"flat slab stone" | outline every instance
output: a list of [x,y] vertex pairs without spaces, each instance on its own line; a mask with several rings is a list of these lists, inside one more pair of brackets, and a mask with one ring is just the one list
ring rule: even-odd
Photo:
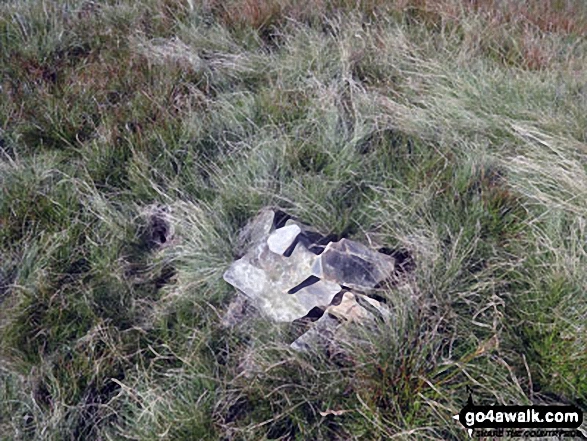
[[327,310],[327,312],[341,319],[356,322],[362,322],[368,319],[372,319],[373,315],[366,309],[361,306],[357,301],[356,295],[350,292],[345,292],[340,304],[335,306],[330,306]]
[[[328,243],[330,236],[324,236],[291,219],[284,222],[284,213],[264,209],[239,234],[238,242],[246,251],[245,255],[231,264],[222,277],[248,300],[239,299],[230,307],[225,318],[226,326],[233,326],[241,320],[248,303],[276,322],[291,322],[307,316],[315,307],[325,312],[323,318],[314,323],[311,329],[299,339],[296,347],[300,349],[323,333],[328,334],[339,321],[372,322],[376,316],[385,316],[390,313],[385,306],[363,294],[391,276],[394,270],[395,259],[348,239]],[[332,303],[338,293],[343,299],[337,306]],[[342,292],[346,287],[352,291]]]
[[252,300],[253,304],[277,322],[290,322],[306,315],[309,311],[304,308],[296,298],[285,295],[277,295],[279,290],[275,290],[263,271],[257,268],[245,261],[240,260],[234,263],[223,277],[226,281],[241,290]]
[[293,342],[291,343],[290,347],[295,350],[301,352],[307,351],[314,347],[327,344],[333,340],[334,334],[339,324],[337,319],[325,313],[321,318],[314,322],[312,327]]
[[390,310],[386,307],[382,305],[382,303],[365,295],[363,295],[356,293],[355,296],[358,303],[362,305],[367,304],[374,310],[376,315],[385,320],[389,319],[391,315]]
[[302,304],[310,310],[315,307],[320,307],[325,308],[330,305],[333,299],[342,289],[340,285],[334,282],[323,280],[316,281],[317,282],[303,288],[295,293],[290,295],[296,296],[301,304]]
[[291,225],[287,225],[281,228],[277,229],[270,234],[267,240],[267,244],[270,250],[275,253],[282,255],[291,247],[298,236],[301,232],[301,228],[297,225],[293,224]]
[[314,276],[334,281],[342,285],[359,290],[367,290],[372,289],[392,275],[395,261],[392,257],[375,251],[359,243],[347,239],[343,239],[337,242],[330,242],[311,269]]
[[260,211],[258,215],[247,223],[238,236],[238,244],[239,248],[243,248],[248,245],[252,247],[256,246],[262,241],[266,240],[268,234],[270,234],[273,224],[275,216],[275,212],[269,209],[265,209]]
[[368,321],[372,322],[377,318],[387,320],[390,316],[390,311],[378,301],[371,298],[365,295],[347,290],[343,295],[341,301],[338,305],[332,305],[327,308],[326,312],[342,320],[354,322],[365,323]]
[[316,304],[311,305],[306,297],[287,293],[293,288],[300,284],[309,276],[311,266],[316,256],[301,245],[297,245],[289,257],[273,253],[265,242],[261,243],[242,258],[233,263],[224,274],[224,280],[239,289],[251,299],[254,305],[276,321],[281,322],[289,322],[307,315]]

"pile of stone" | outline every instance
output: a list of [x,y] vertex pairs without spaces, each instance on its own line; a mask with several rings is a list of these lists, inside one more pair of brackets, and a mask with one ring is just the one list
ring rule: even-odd
[[343,322],[357,322],[362,323],[388,317],[389,313],[385,305],[369,296],[383,283],[394,275],[395,259],[352,240],[344,239],[333,241],[331,237],[324,237],[309,227],[288,217],[284,213],[265,209],[245,227],[239,239],[248,251],[243,257],[233,262],[224,275],[224,279],[239,291],[238,303],[245,299],[258,310],[277,322],[290,322],[310,317],[319,317],[308,331],[291,344],[294,349],[303,350],[313,345],[321,335],[331,333]]

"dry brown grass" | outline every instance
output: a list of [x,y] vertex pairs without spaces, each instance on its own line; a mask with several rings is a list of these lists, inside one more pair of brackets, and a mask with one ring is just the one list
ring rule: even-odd
[[228,26],[237,28],[248,27],[261,30],[271,26],[283,24],[288,19],[303,22],[310,22],[316,19],[322,19],[325,14],[338,10],[347,11],[351,10],[360,11],[366,14],[373,14],[376,10],[385,6],[387,2],[383,0],[336,0],[332,1],[322,0],[305,0],[301,1],[291,0],[232,0],[228,2],[217,0],[211,0],[205,4],[207,9],[220,19],[222,23]]
[[587,9],[583,1],[573,0],[513,1],[493,0],[395,0],[391,1],[377,0],[305,0],[301,1],[287,0],[232,0],[228,2],[209,0],[203,5],[209,10],[222,18],[226,25],[243,25],[259,28],[278,22],[287,17],[295,19],[306,19],[312,16],[319,16],[329,11],[338,10],[351,10],[372,13],[379,9],[396,11],[404,13],[412,11],[429,18],[436,16],[446,19],[460,20],[472,14],[479,14],[491,28],[506,25],[531,26],[542,32],[583,35],[587,32]]
[[542,32],[583,35],[587,32],[587,8],[584,2],[576,0],[554,0],[532,1],[492,0],[395,0],[389,4],[393,10],[401,12],[416,11],[423,15],[437,15],[445,19],[462,20],[471,15],[476,14],[483,18],[487,25],[494,28],[506,25],[513,25],[523,28],[527,26],[533,27]]
[[587,31],[587,10],[584,2],[575,0],[547,0],[522,2],[489,0],[476,0],[471,2],[467,2],[472,10],[483,14],[496,24],[507,24],[531,25],[543,32],[552,32],[566,34],[584,35]]
[[559,68],[561,56],[552,45],[550,39],[587,34],[587,7],[583,2],[575,0],[516,1],[510,0],[396,0],[391,1],[377,0],[232,0],[225,2],[218,0],[209,0],[202,3],[203,7],[224,25],[232,29],[256,29],[262,37],[270,41],[274,29],[282,26],[289,21],[308,23],[319,22],[336,11],[358,11],[369,17],[383,16],[392,14],[443,32],[457,29],[486,52],[490,52],[503,62],[531,70]]
[[469,32],[476,34],[471,38],[478,41],[479,46],[493,52],[503,61],[530,70],[537,70],[555,67],[560,67],[561,55],[553,43],[554,39],[587,34],[587,8],[584,2],[572,0],[549,0],[537,2],[525,1],[474,0],[470,1],[454,0],[400,0],[394,3],[396,12],[403,13],[410,12],[427,25],[465,29],[474,25]]

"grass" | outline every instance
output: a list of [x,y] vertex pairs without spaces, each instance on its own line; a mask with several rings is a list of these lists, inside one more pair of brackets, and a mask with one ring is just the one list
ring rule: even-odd
[[[586,196],[587,192],[586,7],[581,1],[343,1],[235,0],[230,2],[157,0],[92,2],[11,0],[0,7],[0,439],[44,440],[357,439],[466,439],[468,434],[451,419],[466,402],[468,385],[479,403],[572,403],[587,411],[587,287]],[[288,348],[296,329],[257,318],[227,329],[220,322],[234,292],[220,277],[228,265],[244,251],[238,239],[239,230],[264,206],[280,208],[322,231],[409,253],[416,265],[383,294],[394,318],[374,328],[350,328],[333,351],[299,354]],[[165,205],[174,233],[168,240],[153,236],[150,214]]]

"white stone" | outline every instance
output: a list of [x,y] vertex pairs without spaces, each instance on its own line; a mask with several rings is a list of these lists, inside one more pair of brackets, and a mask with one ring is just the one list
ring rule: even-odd
[[271,251],[277,254],[283,255],[286,251],[294,242],[298,236],[301,232],[300,226],[293,224],[295,225],[290,225],[277,229],[272,233],[270,235],[267,240],[267,245]]
[[[304,296],[299,297],[295,294],[287,293],[304,281],[310,273],[310,269],[316,256],[299,243],[289,258],[271,252],[265,242],[261,242],[258,246],[249,251],[244,257],[234,262],[224,274],[224,279],[229,283],[244,293],[252,302],[254,306],[277,322],[290,322],[296,319],[304,317],[317,304],[309,302]],[[324,302],[324,294],[320,300]],[[328,285],[332,291],[332,285]]]
[[329,306],[336,294],[340,292],[342,288],[339,284],[330,281],[320,280],[315,283],[305,287],[293,294],[288,294],[291,295],[296,296],[300,303],[307,308],[311,309],[315,307],[320,307],[324,308]]

